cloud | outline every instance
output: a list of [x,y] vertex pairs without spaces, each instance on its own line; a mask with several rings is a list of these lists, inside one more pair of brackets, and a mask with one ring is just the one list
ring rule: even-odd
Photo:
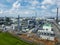
[[32,2],[32,6],[37,6],[35,5],[39,4],[39,2],[35,0],[33,1]]
[[56,0],[57,7],[59,7],[60,9],[60,0]]
[[43,5],[41,7],[42,9],[46,9],[47,7]]
[[30,10],[21,10],[23,11],[18,11],[17,14],[23,15],[27,16],[25,15],[31,15],[35,13],[34,11]]
[[2,12],[4,11],[0,10],[0,14],[4,13]]
[[30,4],[29,7],[26,8],[32,9],[36,9],[37,7],[40,3],[40,2],[36,0],[32,0],[27,2]]
[[27,8],[29,9],[34,10],[37,8],[33,6],[31,7]]
[[16,8],[16,9],[20,7],[20,5],[19,1],[17,1],[13,3],[13,7],[11,8]]
[[57,8],[53,9],[52,8],[51,12],[56,13],[57,12]]
[[12,3],[17,0],[6,0],[7,2]]
[[55,0],[45,0],[41,3],[44,4],[54,4],[55,2]]
[[20,6],[19,0],[15,1],[12,5],[11,9],[10,9],[4,12],[9,12],[7,13],[12,14],[17,13],[17,12],[19,9],[21,5]]
[[3,11],[3,9],[8,7],[8,6],[1,3],[0,2],[0,7]]
[[[56,3],[55,4],[56,0],[44,0],[41,2],[38,1],[38,0],[24,0],[24,1],[23,0],[16,0],[17,1],[7,0],[7,2],[11,3],[10,2],[13,2],[12,5],[10,9],[7,9],[7,10],[3,10],[4,8],[3,7],[5,7],[5,5],[2,4],[0,4],[0,7],[3,8],[3,9],[2,9],[3,11],[0,11],[1,14],[3,12],[4,14],[13,14],[13,15],[17,15],[17,14],[23,15],[24,16],[24,15],[32,15],[33,14],[34,15],[35,12],[37,11],[38,13],[37,15],[41,16],[39,15],[48,16],[49,15],[50,16],[50,15],[55,15],[51,13],[52,12],[54,13],[56,10],[55,9],[50,9],[53,8],[53,5],[56,5]],[[23,2],[26,2],[26,4],[24,5],[23,6],[21,5],[22,2],[24,4]],[[57,3],[60,4],[60,3]],[[35,10],[33,11],[33,10]],[[8,5],[7,5],[8,6]],[[51,12],[50,12],[51,11]]]
[[[52,8],[52,12],[56,14],[54,15],[57,15],[57,8],[53,9]],[[60,7],[58,10],[58,16],[60,16]]]
[[[13,3],[12,8],[9,11],[6,12],[9,12],[10,14],[16,13],[16,14],[31,14],[34,11],[31,11],[30,9],[26,9],[24,10],[24,9],[21,9],[23,7],[21,6],[20,0],[18,0],[16,2]],[[31,12],[31,13],[30,13]]]
[[41,8],[44,9],[49,10],[50,8],[50,10],[55,7],[56,7],[56,0],[45,0],[41,2]]
[[[6,10],[2,10],[4,11],[3,14],[14,14],[15,13],[16,14],[18,9],[20,8],[20,4],[18,0],[17,1],[13,3],[11,8]],[[3,6],[6,7],[4,5],[0,5],[2,8]],[[10,0],[8,0],[8,1],[9,1]],[[4,8],[3,7],[3,9],[4,9]]]

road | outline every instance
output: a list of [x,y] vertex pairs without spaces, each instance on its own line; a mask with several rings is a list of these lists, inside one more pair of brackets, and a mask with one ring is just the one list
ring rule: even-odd
[[[58,25],[55,21],[51,21],[51,23],[53,27],[54,32],[56,36],[57,37],[59,42],[60,42],[60,29]],[[50,21],[49,20],[49,22],[50,22]]]
[[55,34],[58,39],[59,43],[60,41],[60,33],[57,27],[53,24],[51,25],[53,25],[53,29]]

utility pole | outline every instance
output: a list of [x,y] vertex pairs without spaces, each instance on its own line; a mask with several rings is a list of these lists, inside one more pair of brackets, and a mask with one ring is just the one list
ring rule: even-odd
[[58,23],[58,9],[57,7],[57,11],[56,20],[57,25]]

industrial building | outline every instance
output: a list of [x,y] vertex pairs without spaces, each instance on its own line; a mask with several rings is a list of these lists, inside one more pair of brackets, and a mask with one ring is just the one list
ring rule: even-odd
[[55,39],[55,35],[53,30],[53,26],[52,28],[51,24],[47,23],[45,24],[44,24],[42,29],[39,29],[37,33],[38,33],[40,38],[50,40],[54,41],[53,40]]
[[3,31],[7,31],[11,30],[17,32],[17,34],[26,33],[28,34],[26,35],[31,35],[27,33],[33,33],[37,34],[38,37],[42,39],[51,40],[53,41],[55,38],[55,36],[52,25],[50,24],[52,23],[50,23],[45,20],[33,18],[20,18],[18,15],[18,18],[11,18],[12,22],[12,24],[8,26],[6,25],[2,25]]

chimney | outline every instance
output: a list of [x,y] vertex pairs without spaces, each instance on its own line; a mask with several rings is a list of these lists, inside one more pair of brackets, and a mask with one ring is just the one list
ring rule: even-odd
[[58,9],[57,7],[57,11],[56,20],[57,25],[58,23]]
[[18,32],[20,29],[20,19],[19,21],[20,17],[18,14]]

